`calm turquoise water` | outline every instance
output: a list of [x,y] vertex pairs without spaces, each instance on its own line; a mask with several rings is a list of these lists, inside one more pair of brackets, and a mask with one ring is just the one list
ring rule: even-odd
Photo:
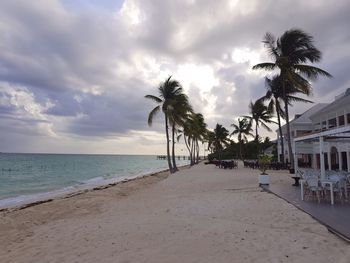
[[[57,154],[10,154],[0,153],[0,208],[7,207],[38,200],[57,195],[63,194],[110,183],[128,178],[132,178],[146,174],[162,170],[167,169],[167,162],[164,160],[157,160],[156,156],[126,155],[79,155]],[[184,165],[189,161],[179,160],[177,164]]]

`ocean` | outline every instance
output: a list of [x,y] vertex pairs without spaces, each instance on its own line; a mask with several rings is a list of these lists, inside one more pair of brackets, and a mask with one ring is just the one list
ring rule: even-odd
[[[166,160],[157,160],[156,156],[144,155],[89,155],[67,154],[26,154],[0,153],[0,209],[12,207],[42,200],[100,186],[157,172],[168,168]],[[181,160],[176,159],[178,166],[186,165],[189,161],[181,159]]]

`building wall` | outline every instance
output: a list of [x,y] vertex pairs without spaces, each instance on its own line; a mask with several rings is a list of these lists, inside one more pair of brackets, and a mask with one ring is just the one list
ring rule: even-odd
[[[302,122],[302,123],[295,121],[290,122],[290,126],[292,143],[292,147],[294,147],[293,139],[296,137],[302,136],[313,133],[328,130],[332,130],[341,127],[350,126],[350,88],[343,94],[347,94],[345,96],[341,96],[336,100],[312,115],[310,118],[310,122]],[[328,141],[324,143],[324,148],[326,163],[331,162],[341,163],[339,168],[344,168],[346,162],[348,166],[350,166],[350,144],[349,140],[341,140],[336,142],[332,142]],[[298,158],[303,159],[308,159],[312,158],[313,166],[316,166],[317,162],[317,154],[319,159],[320,149],[318,142],[308,143],[298,142],[296,151],[304,153],[298,155]],[[285,161],[290,160],[289,155],[287,137],[286,126],[283,126],[282,129],[284,145],[284,152]],[[278,144],[277,148],[279,157],[281,154],[281,140],[279,137],[278,129],[277,131]],[[292,152],[294,152],[294,148],[292,148]],[[342,160],[346,157],[346,161]],[[348,171],[350,167],[346,167]]]

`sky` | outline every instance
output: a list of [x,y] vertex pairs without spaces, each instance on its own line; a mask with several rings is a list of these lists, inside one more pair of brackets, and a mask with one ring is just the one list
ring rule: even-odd
[[[240,116],[248,114],[248,104],[265,94],[264,77],[271,73],[250,69],[257,63],[271,61],[261,40],[266,32],[270,32],[277,37],[292,28],[300,28],[313,36],[316,46],[323,54],[322,62],[314,65],[331,72],[333,79],[321,78],[313,83],[312,102],[331,102],[336,96],[350,87],[349,69],[350,65],[350,15],[350,1],[302,0],[261,1],[257,0],[200,0],[119,0],[115,1],[109,0],[1,0],[0,5],[0,152],[83,153],[110,154],[165,154],[164,120],[160,114],[149,128],[147,124],[148,114],[155,105],[143,97],[147,94],[157,95],[157,86],[170,75],[181,83],[195,111],[203,114],[210,130],[219,122],[232,132],[230,125]],[[307,110],[312,104],[295,104],[291,109],[291,116]],[[177,154],[185,153],[187,148],[181,143],[177,144]],[[275,138],[275,134],[260,130],[260,135]]]

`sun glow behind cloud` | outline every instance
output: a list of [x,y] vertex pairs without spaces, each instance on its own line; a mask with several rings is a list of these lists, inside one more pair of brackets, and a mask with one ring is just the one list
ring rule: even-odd
[[126,0],[122,6],[122,7],[118,13],[126,22],[130,27],[139,25],[142,21],[143,20],[142,13],[139,7],[135,1],[131,0],[127,1]]
[[245,63],[247,62],[252,66],[260,62],[261,60],[260,54],[259,53],[248,48],[235,48],[232,53],[232,60],[236,63]]
[[185,88],[185,89],[191,86],[195,86],[201,89],[201,94],[203,94],[209,91],[212,87],[217,85],[219,84],[219,80],[215,77],[215,74],[213,68],[208,65],[184,64],[178,66],[177,74],[176,74],[183,84]]
[[215,99],[210,93],[213,87],[217,86],[220,83],[218,79],[215,75],[214,69],[208,65],[184,64],[179,66],[177,70],[176,76],[182,83],[186,92],[189,93],[189,89],[193,88],[197,88],[199,92],[198,96],[203,100],[205,100],[208,102],[201,110],[203,115],[209,118],[212,113],[215,107]]
[[[269,31],[277,35],[292,27],[300,27],[315,36],[315,42],[324,53],[324,64],[319,65],[334,74],[333,82],[328,82],[323,79],[314,83],[315,102],[319,97],[325,102],[348,86],[349,36],[347,26],[350,22],[346,11],[350,9],[348,1],[339,0],[336,5],[326,1],[285,1],[273,2],[229,0],[207,1],[184,0],[178,1],[156,0],[152,1],[134,0],[117,1],[111,0],[95,0],[81,1],[56,0],[16,1],[5,0],[0,2],[0,79],[2,87],[0,91],[0,137],[2,142],[0,151],[26,151],[75,152],[121,153],[127,148],[130,153],[164,153],[164,120],[159,116],[152,127],[147,127],[147,115],[154,105],[142,97],[146,94],[157,94],[157,86],[170,75],[181,82],[196,112],[202,112],[211,129],[218,122],[228,128],[233,119],[248,113],[248,103],[265,93],[264,78],[267,72],[251,70],[252,65],[261,62],[271,61],[261,41],[265,32]],[[298,113],[310,105],[297,105]],[[318,13],[317,17],[308,14]]]

